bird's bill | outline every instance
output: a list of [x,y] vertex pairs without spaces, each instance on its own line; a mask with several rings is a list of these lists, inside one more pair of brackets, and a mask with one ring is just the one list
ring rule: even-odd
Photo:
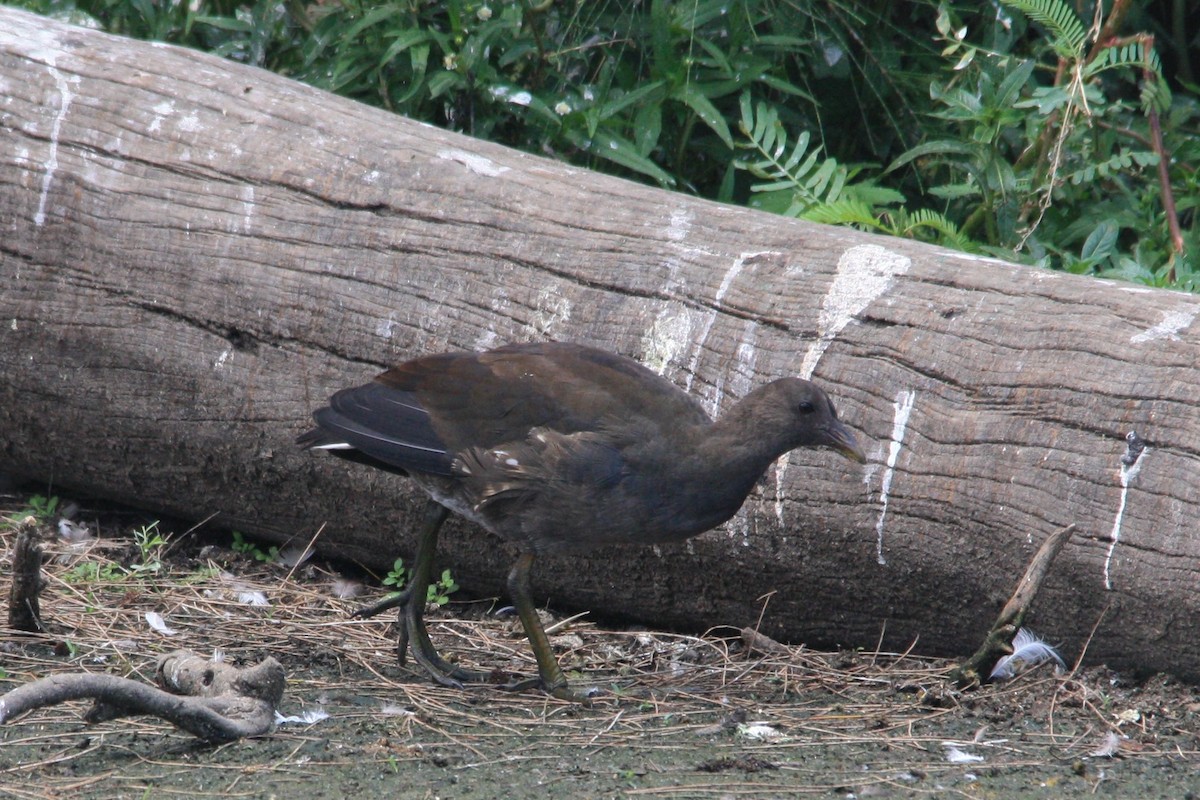
[[854,436],[849,429],[839,422],[835,421],[826,431],[827,437],[825,444],[848,459],[861,464],[867,461],[864,451],[858,445]]

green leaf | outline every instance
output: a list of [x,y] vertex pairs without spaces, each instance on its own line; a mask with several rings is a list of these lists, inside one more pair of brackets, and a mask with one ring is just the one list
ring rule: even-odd
[[697,39],[696,43],[700,45],[705,51],[713,62],[713,66],[721,72],[725,77],[733,77],[735,70],[731,67],[727,58],[722,50],[712,43],[704,39]]
[[207,25],[218,29],[246,33],[250,32],[252,28],[251,23],[247,20],[238,19],[231,17],[209,16],[198,16],[193,19],[194,23]]
[[791,83],[771,75],[767,74],[763,74],[758,77],[757,81],[764,84],[769,87],[793,96],[800,97],[815,105],[817,102],[816,98],[810,93],[803,90]]
[[914,147],[897,157],[887,168],[884,173],[889,173],[917,159],[927,156],[974,155],[977,150],[976,146],[957,140],[946,139],[923,143]]
[[607,119],[620,113],[630,106],[637,105],[653,97],[655,106],[665,97],[664,82],[660,80],[651,82],[605,103],[600,107],[600,119]]
[[713,130],[731,151],[734,147],[731,134],[723,116],[705,95],[699,91],[694,84],[686,84],[673,94],[674,98],[681,101],[694,111],[697,115],[709,128]]
[[1081,253],[1081,259],[1092,264],[1098,264],[1108,259],[1114,252],[1119,234],[1119,228],[1112,221],[1106,220],[1098,224],[1084,243]]
[[464,79],[457,72],[446,70],[438,70],[431,75],[427,83],[430,98],[436,98],[456,87],[464,86]]
[[1031,19],[1041,24],[1050,32],[1054,49],[1065,58],[1072,59],[1082,57],[1086,36],[1083,25],[1071,7],[1061,0],[1001,0],[1004,5],[1019,10]]
[[1029,98],[1020,100],[1013,103],[1014,108],[1032,108],[1036,107],[1039,113],[1044,116],[1072,102],[1074,97],[1061,87],[1036,87]]
[[561,122],[560,117],[543,101],[531,92],[522,87],[508,84],[494,84],[488,88],[490,95],[497,100],[512,105],[529,109],[557,127]]
[[927,190],[930,194],[943,199],[952,200],[967,197],[979,196],[980,192],[979,188],[975,184],[965,183],[954,183],[931,187]]
[[410,62],[413,73],[410,79],[407,90],[393,101],[398,106],[403,106],[413,99],[425,86],[425,78],[431,47],[428,43],[414,46],[409,49]]
[[1013,105],[1019,96],[1022,89],[1032,75],[1035,65],[1034,60],[1027,60],[1022,62],[1006,76],[998,88],[994,104],[1002,108]]
[[349,28],[339,34],[343,41],[349,42],[354,40],[365,29],[402,12],[397,6],[385,5],[374,9]]
[[810,221],[834,225],[855,225],[868,229],[882,229],[883,227],[868,204],[859,200],[843,200],[835,202],[817,205],[805,212],[802,217]]
[[657,103],[645,105],[639,110],[634,122],[634,130],[636,146],[639,154],[645,157],[650,155],[658,143],[662,126],[662,107]]
[[[396,39],[388,48],[380,60],[381,64],[389,63],[396,55],[417,45],[430,41],[430,37],[424,32],[418,29],[412,29],[401,32]],[[426,53],[429,47],[425,47]]]
[[594,137],[585,137],[579,130],[569,129],[564,131],[564,135],[574,146],[593,155],[651,178],[664,187],[674,186],[674,179],[651,160],[641,155],[633,144],[621,137],[603,129],[597,131]]
[[717,194],[716,201],[723,203],[730,204],[734,202],[734,191],[736,183],[736,177],[737,171],[735,162],[731,161],[728,165],[725,172]]

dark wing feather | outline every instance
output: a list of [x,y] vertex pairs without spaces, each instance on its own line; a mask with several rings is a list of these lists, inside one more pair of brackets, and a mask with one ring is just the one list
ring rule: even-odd
[[629,359],[592,348],[566,343],[531,343],[506,346],[482,353],[449,353],[415,359],[385,372],[376,379],[387,387],[412,393],[430,413],[432,426],[452,454],[474,447],[488,448],[525,439],[533,428],[546,428],[564,434],[595,430],[605,420],[639,418],[661,425],[706,424],[710,421],[698,401],[664,378]]
[[333,454],[370,464],[373,460],[400,470],[445,475],[451,475],[452,456],[430,422],[429,414],[412,393],[394,389],[377,382],[339,391],[330,399],[330,406],[316,411],[313,415],[318,427],[297,440],[304,447],[325,447],[345,443],[369,459],[359,458],[353,451],[329,450]]
[[710,422],[699,402],[666,379],[631,360],[589,347],[566,343],[531,343],[506,346],[482,353],[460,352],[439,354],[411,360],[380,374],[372,384],[337,392],[327,407],[314,415],[320,428],[301,438],[310,448],[345,442],[358,450],[329,450],[336,455],[398,471],[451,475],[455,456],[473,448],[488,449],[525,441],[533,429],[543,429],[563,435],[597,431],[613,420],[634,421],[647,430]]

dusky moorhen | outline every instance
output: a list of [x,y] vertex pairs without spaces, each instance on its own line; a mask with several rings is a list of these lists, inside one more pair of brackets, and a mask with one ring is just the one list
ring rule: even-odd
[[732,517],[773,460],[796,447],[827,446],[860,463],[866,459],[824,392],[809,381],[785,377],[753,390],[718,421],[711,420],[697,399],[631,359],[588,346],[566,343],[513,344],[484,352],[453,352],[414,359],[378,375],[372,383],[339,391],[313,415],[318,427],[299,437],[298,444],[410,477],[429,495],[410,583],[403,594],[358,612],[366,616],[400,605],[398,653],[402,664],[410,637],[414,657],[439,683],[461,687],[463,681],[486,681],[490,675],[466,670],[439,657],[422,620],[439,528],[451,510],[515,545],[520,553],[508,577],[508,588],[538,663],[539,678],[508,684],[511,690],[539,686],[556,697],[587,702],[571,690],[553,654],[529,593],[529,571],[536,554],[583,552],[605,544],[676,542],[711,529]]

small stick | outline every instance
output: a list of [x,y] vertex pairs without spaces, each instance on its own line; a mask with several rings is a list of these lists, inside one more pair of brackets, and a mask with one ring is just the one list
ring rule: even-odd
[[556,622],[546,627],[544,632],[548,635],[552,635],[564,629],[572,623],[586,617],[590,612],[584,611]]
[[1073,523],[1056,531],[1048,537],[1035,554],[1014,592],[1001,611],[979,650],[969,659],[950,673],[950,678],[961,688],[969,688],[982,684],[981,676],[987,676],[1000,658],[1013,652],[1012,641],[1038,593],[1051,565],[1077,526]]

